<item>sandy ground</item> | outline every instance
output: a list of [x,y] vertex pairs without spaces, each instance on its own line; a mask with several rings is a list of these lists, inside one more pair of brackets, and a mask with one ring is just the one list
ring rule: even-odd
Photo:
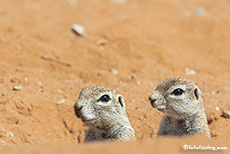
[[[210,129],[213,137],[206,143],[221,146],[222,143],[229,147],[230,131],[230,120],[222,117],[223,110],[230,110],[230,4],[229,0],[127,0],[123,3],[117,3],[113,0],[76,0],[76,4],[69,0],[44,1],[40,0],[0,0],[0,118],[0,149],[10,153],[23,153],[35,151],[39,153],[58,152],[65,153],[64,149],[68,149],[68,152],[88,153],[105,151],[110,153],[138,152],[143,151],[147,153],[162,151],[166,148],[155,148],[167,145],[176,153],[187,140],[196,143],[199,139],[195,138],[183,139],[160,139],[156,137],[157,131],[163,114],[151,107],[148,101],[148,97],[154,90],[159,81],[172,77],[182,77],[192,80],[198,84],[203,93],[203,98]],[[86,145],[82,144],[86,128],[79,119],[74,117],[72,106],[76,100],[81,89],[87,87],[96,85],[107,86],[118,90],[125,98],[129,118],[136,132],[137,141],[128,143],[102,143]],[[87,37],[78,36],[70,29],[74,23],[84,26]],[[196,71],[194,75],[186,75],[185,68]],[[18,90],[14,90],[13,86],[21,86]],[[43,56],[49,57],[52,61],[42,58]],[[115,69],[118,73],[114,74],[111,69]],[[56,104],[63,99],[65,103]]]

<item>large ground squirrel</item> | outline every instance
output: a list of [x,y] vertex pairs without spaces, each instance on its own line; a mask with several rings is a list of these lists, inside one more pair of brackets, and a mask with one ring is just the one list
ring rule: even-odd
[[90,128],[86,132],[84,142],[103,141],[112,140],[122,140],[126,141],[135,139],[135,133],[129,121],[126,113],[125,104],[122,94],[121,96],[116,90],[105,87],[97,86],[93,87],[84,89],[80,92],[78,100],[74,103],[74,109],[76,117],[81,118],[82,122],[86,124]]
[[158,133],[159,136],[162,136],[166,135],[171,136],[178,136],[201,135],[205,135],[210,137],[210,131],[208,127],[206,115],[205,113],[200,89],[192,81],[180,78],[172,78],[159,83],[155,91],[150,95],[149,99],[152,106],[165,114],[160,125]]

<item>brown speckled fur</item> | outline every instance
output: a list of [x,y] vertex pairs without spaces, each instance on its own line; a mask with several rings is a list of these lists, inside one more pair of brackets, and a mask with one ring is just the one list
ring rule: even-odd
[[[86,132],[85,137],[85,142],[103,141],[114,140],[124,140],[126,141],[135,139],[135,133],[128,119],[125,108],[125,103],[122,95],[118,94],[116,90],[105,87],[97,86],[94,87],[83,89],[80,93],[79,97],[74,106],[75,112],[77,117],[81,119],[89,128]],[[104,95],[107,95],[112,99],[108,102],[104,102],[100,101],[100,97]]]
[[[179,136],[200,135],[205,135],[210,137],[210,133],[207,122],[206,115],[204,110],[203,103],[200,90],[192,81],[180,78],[172,78],[159,83],[155,91],[151,94],[149,98],[152,106],[156,108],[165,114],[160,125],[158,133],[159,136]],[[173,90],[180,88],[184,90],[183,94],[179,96],[172,95]]]

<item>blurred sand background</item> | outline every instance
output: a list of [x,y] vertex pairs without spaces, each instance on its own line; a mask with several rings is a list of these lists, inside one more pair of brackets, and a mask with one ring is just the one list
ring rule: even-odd
[[[172,152],[183,152],[182,147],[187,142],[193,144],[200,143],[221,146],[229,146],[230,136],[230,120],[221,116],[224,109],[230,111],[230,1],[226,0],[122,0],[58,0],[54,1],[36,0],[0,0],[0,7],[0,146],[0,153],[131,153],[155,153],[168,150]],[[163,114],[151,107],[148,98],[159,82],[170,77],[181,77],[192,80],[198,84],[203,94],[203,98],[210,129],[213,137],[209,140],[197,138],[175,139],[159,139],[156,135]],[[106,86],[117,89],[125,98],[129,118],[136,132],[137,141],[125,143],[112,143],[82,144],[86,128],[79,119],[74,117],[72,106],[76,100],[81,89],[90,86]],[[72,24],[81,24],[85,29],[86,38],[76,35],[72,30]],[[222,150],[226,152],[230,150]]]

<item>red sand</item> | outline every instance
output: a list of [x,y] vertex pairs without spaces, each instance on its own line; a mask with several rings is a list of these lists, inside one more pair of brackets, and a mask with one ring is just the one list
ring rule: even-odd
[[[157,147],[167,145],[176,151],[182,147],[176,145],[172,139],[159,140],[156,135],[163,114],[151,107],[148,101],[148,97],[154,90],[159,81],[172,77],[182,77],[195,81],[202,90],[205,108],[210,123],[209,127],[213,136],[209,142],[214,144],[219,143],[229,143],[230,133],[230,120],[221,117],[223,109],[230,110],[230,57],[230,1],[208,0],[129,0],[122,4],[113,3],[112,0],[77,0],[76,5],[72,6],[65,0],[49,1],[33,0],[29,1],[23,0],[11,0],[5,1],[1,0],[0,5],[0,83],[0,145],[7,145],[7,150],[31,152],[30,149],[36,149],[38,153],[59,152],[64,153],[63,149],[70,148],[68,152],[78,151],[82,153],[90,153],[95,150],[99,152],[104,150],[110,153],[129,151],[157,152],[157,148],[150,147],[151,144]],[[118,90],[125,97],[128,115],[136,133],[137,141],[129,143],[107,143],[93,144],[88,148],[81,144],[84,138],[84,132],[85,128],[80,120],[74,117],[72,107],[78,96],[79,91],[83,88],[97,85],[107,86]],[[71,28],[73,24],[79,24],[84,26],[88,38],[83,38],[73,33]],[[44,55],[52,59],[70,64],[71,67],[42,59]],[[185,75],[185,67],[195,71],[196,75]],[[107,39],[106,45],[97,44],[100,39]],[[23,86],[19,91],[12,90],[12,86]],[[55,103],[65,98],[65,103],[59,105]],[[117,70],[119,74],[112,74],[111,69]],[[193,138],[188,140],[196,142],[197,138]],[[181,139],[181,144],[187,140]],[[43,144],[46,149],[40,149]],[[165,148],[159,148],[160,152]]]

